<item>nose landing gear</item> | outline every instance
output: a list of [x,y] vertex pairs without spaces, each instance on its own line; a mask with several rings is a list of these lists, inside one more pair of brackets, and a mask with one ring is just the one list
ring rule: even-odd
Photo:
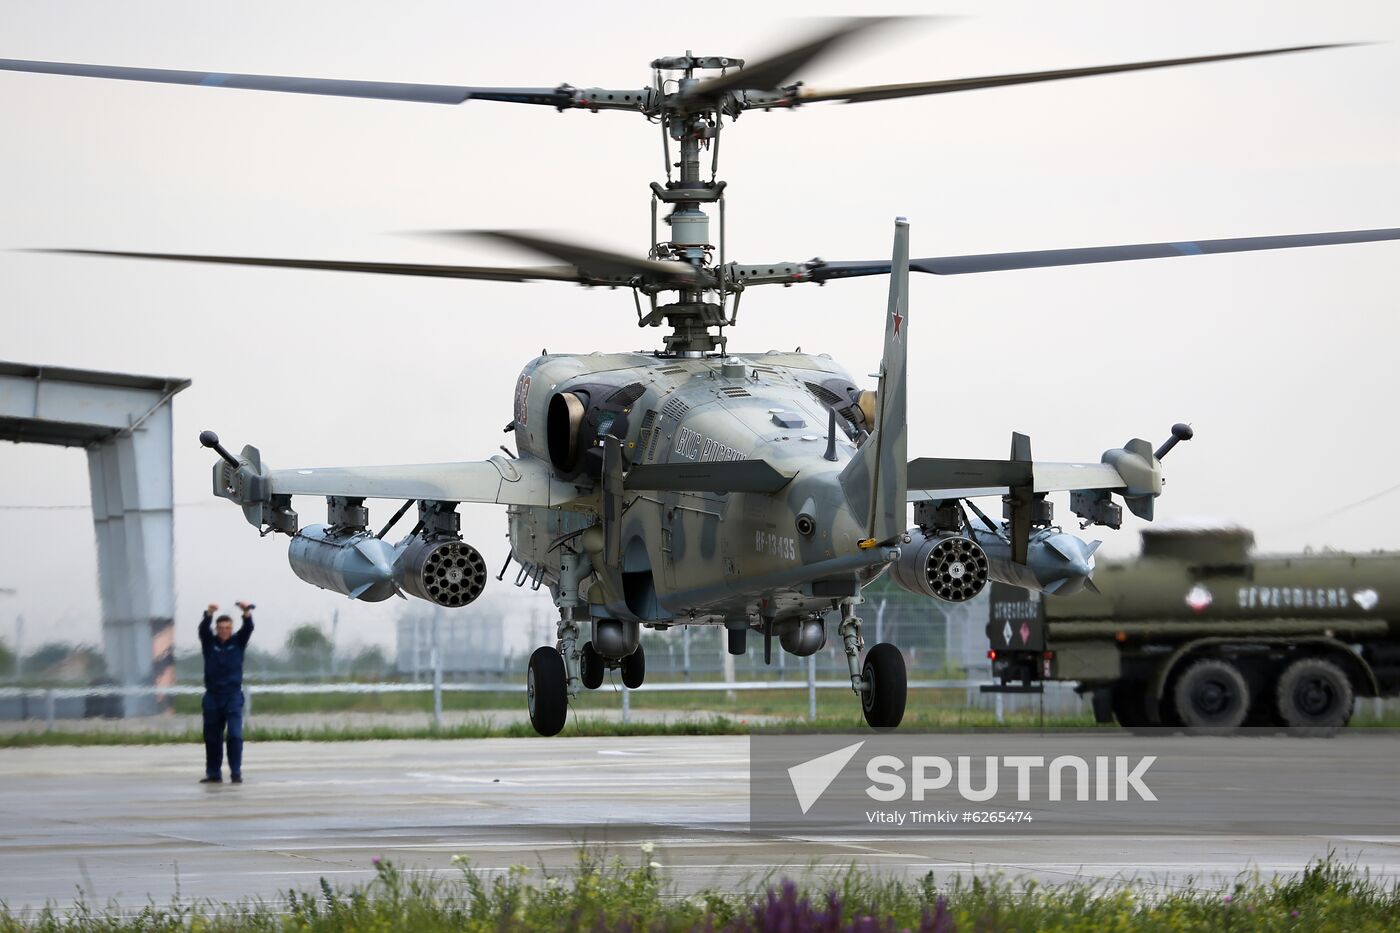
[[604,657],[597,649],[591,640],[584,643],[580,653],[580,679],[583,686],[592,691],[602,685],[608,669],[620,669],[622,683],[630,689],[640,688],[643,684],[645,676],[645,657],[644,650],[640,644],[629,655],[617,660]]
[[594,690],[601,686],[605,676],[606,662],[594,646],[592,640],[584,643],[581,653],[580,664],[580,678],[584,687],[590,690]]

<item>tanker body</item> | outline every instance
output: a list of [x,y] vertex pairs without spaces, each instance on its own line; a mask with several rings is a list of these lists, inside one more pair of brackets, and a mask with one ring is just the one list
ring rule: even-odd
[[1348,722],[1355,698],[1400,694],[1400,552],[1354,554],[1331,552],[1255,557],[1251,532],[1238,528],[1145,530],[1141,555],[1134,560],[1101,563],[1093,578],[1096,589],[1050,599],[1010,586],[993,587],[988,632],[995,689],[1033,690],[1044,680],[1074,681],[1093,698],[1096,718],[1129,726],[1151,725],[1228,728],[1244,725],[1335,728]]

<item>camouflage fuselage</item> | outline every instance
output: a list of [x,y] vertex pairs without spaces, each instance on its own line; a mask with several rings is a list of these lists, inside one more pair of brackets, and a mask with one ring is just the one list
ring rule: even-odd
[[[520,455],[552,462],[561,476],[596,491],[602,458],[597,438],[609,433],[620,440],[626,466],[754,459],[797,476],[777,493],[625,492],[621,531],[621,565],[609,572],[599,557],[597,536],[581,535],[576,539],[593,557],[594,575],[585,592],[592,616],[661,623],[781,620],[832,608],[833,598],[854,594],[883,567],[880,552],[859,549],[868,521],[853,514],[839,479],[866,427],[855,401],[857,387],[846,372],[824,355],[771,352],[714,357],[663,357],[640,353],[541,356],[522,370],[515,398],[515,433]],[[509,519],[514,558],[558,587],[561,538],[596,524],[598,497],[581,499],[584,508],[511,507]],[[579,463],[575,471],[561,471],[551,453],[549,402],[564,391],[586,399]],[[833,406],[838,414],[834,460],[827,459],[829,416]],[[814,520],[805,535],[798,525],[803,514]]]

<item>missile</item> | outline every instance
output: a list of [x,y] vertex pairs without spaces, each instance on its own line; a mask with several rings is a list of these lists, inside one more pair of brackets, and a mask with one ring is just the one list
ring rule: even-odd
[[395,563],[399,555],[393,546],[367,532],[349,533],[337,532],[325,525],[311,525],[303,528],[292,538],[288,553],[290,566],[298,577],[313,585],[357,599],[372,602],[388,598],[397,592],[395,581]]
[[1056,528],[1043,528],[1030,535],[1026,564],[1017,564],[1011,558],[1010,534],[1003,525],[1002,535],[983,529],[973,529],[970,534],[988,556],[988,578],[1030,590],[1057,595],[1069,595],[1087,587],[1096,590],[1091,578],[1095,566],[1094,553],[1100,545],[1101,541],[1086,542]]
[[487,573],[483,559],[475,548],[453,536],[411,536],[393,546],[363,529],[310,524],[292,537],[287,556],[294,574],[310,584],[359,600],[373,602],[405,593],[450,608],[459,608],[475,600],[485,588]]

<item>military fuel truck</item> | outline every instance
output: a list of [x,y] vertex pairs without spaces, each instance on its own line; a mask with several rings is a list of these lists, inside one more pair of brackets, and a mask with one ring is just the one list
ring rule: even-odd
[[1355,698],[1400,694],[1400,552],[1355,554],[1327,551],[1277,556],[1253,556],[1253,533],[1237,526],[1145,530],[1138,559],[1098,564],[1091,586],[1069,596],[1046,596],[1003,584],[992,585],[987,632],[994,683],[986,691],[1036,692],[1044,681],[1072,681],[1091,696],[1096,719],[1130,727],[1163,726],[1226,729],[1249,725],[1334,729],[1349,721]]

